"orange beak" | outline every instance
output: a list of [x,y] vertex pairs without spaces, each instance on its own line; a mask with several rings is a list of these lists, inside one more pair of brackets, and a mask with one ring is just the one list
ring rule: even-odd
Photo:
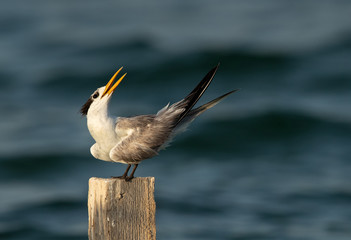
[[101,98],[105,96],[105,95],[109,95],[113,93],[116,88],[120,83],[126,75],[128,73],[126,73],[121,77],[118,79],[116,83],[112,86],[112,85],[118,74],[122,69],[124,67],[121,67],[113,76],[109,81],[105,87],[105,89],[101,97]]

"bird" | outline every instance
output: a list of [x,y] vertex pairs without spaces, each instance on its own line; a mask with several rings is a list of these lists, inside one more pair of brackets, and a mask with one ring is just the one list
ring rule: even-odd
[[[128,181],[134,178],[135,172],[140,162],[158,155],[159,151],[165,148],[177,134],[183,132],[194,119],[201,114],[214,106],[226,97],[240,89],[236,89],[228,92],[218,97],[211,101],[196,108],[194,106],[204,93],[212,81],[220,64],[216,64],[205,76],[192,91],[181,100],[171,105],[169,103],[161,109],[155,114],[132,116],[134,117],[114,117],[109,114],[108,108],[111,97],[117,87],[125,77],[127,73],[125,73],[114,83],[115,80],[123,68],[122,66],[112,77],[105,86],[101,87],[94,91],[84,105],[81,107],[80,112],[83,116],[86,116],[88,129],[95,142],[90,149],[92,156],[99,160],[122,163],[128,165],[123,175],[113,178],[119,178]],[[134,165],[132,172],[128,175],[130,168]]]

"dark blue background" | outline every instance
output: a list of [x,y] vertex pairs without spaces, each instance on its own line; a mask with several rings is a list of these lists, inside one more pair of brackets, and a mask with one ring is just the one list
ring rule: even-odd
[[50,1],[36,0],[32,1],[4,0],[0,11],[0,239],[12,240],[87,239],[87,184],[90,176],[107,177],[121,174],[126,166],[95,160],[88,151],[93,141],[88,132],[85,119],[79,115],[79,109],[95,89],[104,85],[119,67],[123,66],[128,75],[115,92],[110,107],[111,112],[120,116],[154,113],[169,102],[178,101],[190,91],[212,67],[222,62],[214,81],[199,103],[209,101],[227,91],[237,88],[242,89],[195,121],[187,132],[177,138],[172,146],[155,158],[143,162],[138,169],[136,176],[156,176],[157,239],[272,239],[345,240],[351,238],[351,176],[350,149],[351,137],[351,1],[284,1],[280,0],[230,1]]

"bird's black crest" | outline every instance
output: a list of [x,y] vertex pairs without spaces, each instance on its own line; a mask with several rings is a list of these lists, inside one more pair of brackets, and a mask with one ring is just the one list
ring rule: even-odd
[[90,97],[87,101],[82,107],[80,111],[80,113],[84,116],[86,116],[90,107],[91,103],[92,104],[93,101]]

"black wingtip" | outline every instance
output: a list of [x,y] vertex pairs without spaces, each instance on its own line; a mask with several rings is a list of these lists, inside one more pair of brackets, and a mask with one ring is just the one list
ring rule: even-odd
[[208,103],[214,102],[217,102],[221,100],[231,94],[236,92],[240,90],[240,88],[236,89],[235,89],[226,93],[215,99]]
[[219,63],[209,71],[198,85],[193,89],[191,93],[186,96],[182,102],[186,104],[185,109],[185,111],[180,115],[178,120],[176,124],[178,124],[186,115],[193,107],[197,102],[206,90],[212,81],[218,69],[220,64]]
[[228,95],[238,91],[242,89],[240,88],[236,88],[238,89],[235,89],[227,93]]

